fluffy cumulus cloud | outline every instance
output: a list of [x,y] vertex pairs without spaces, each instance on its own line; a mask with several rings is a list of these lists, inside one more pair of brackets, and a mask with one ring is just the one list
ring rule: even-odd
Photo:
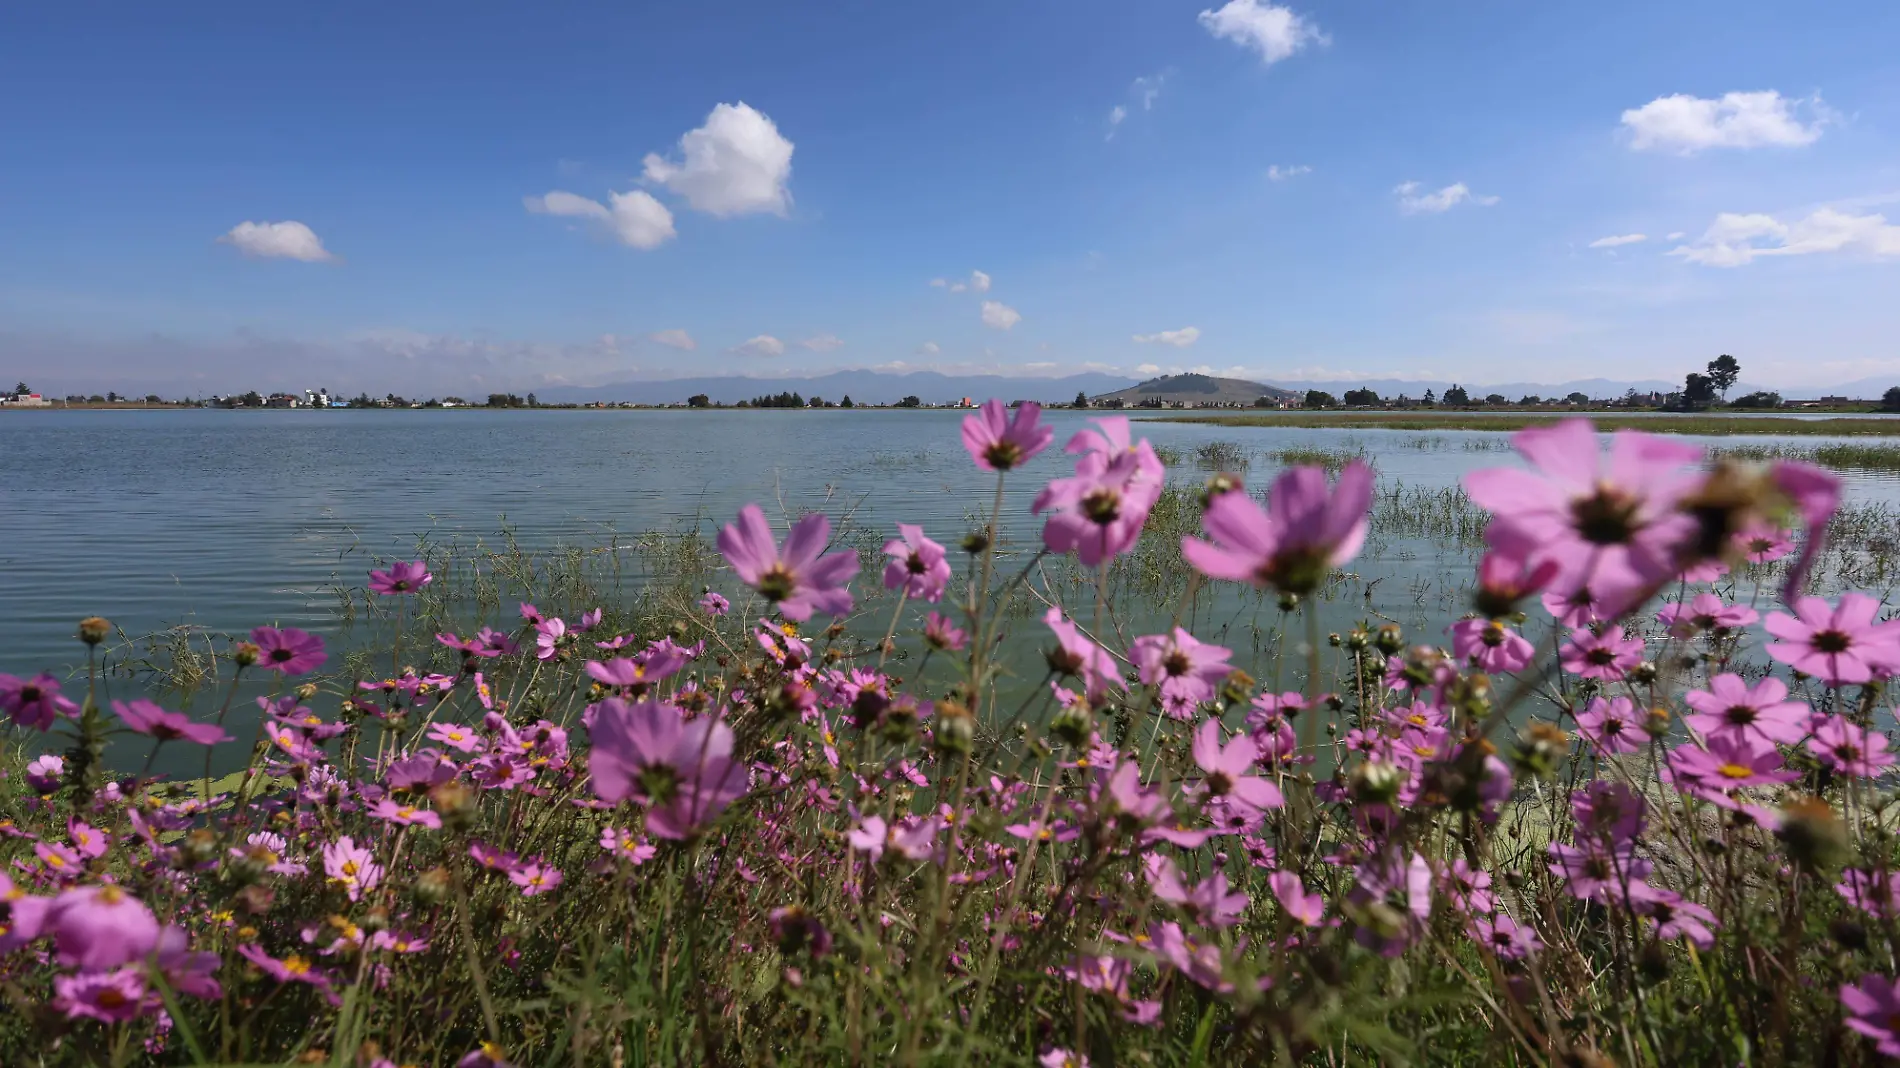
[[992,279],[990,275],[980,270],[973,270],[968,280],[955,281],[940,277],[931,280],[930,285],[939,288],[943,288],[952,293],[959,293],[967,291],[981,294],[988,292],[992,284]]
[[1143,363],[1136,366],[1135,371],[1137,374],[1150,375],[1160,372],[1161,368],[1159,365],[1152,363]]
[[1588,247],[1598,249],[1610,249],[1640,243],[1647,240],[1647,235],[1639,233],[1607,236],[1591,241]]
[[981,308],[981,320],[984,325],[993,328],[1007,331],[1019,322],[1023,316],[1015,309],[998,301],[984,301]]
[[[1170,72],[1163,71],[1154,75],[1139,77],[1132,82],[1129,91],[1130,96],[1139,106],[1142,111],[1151,111]],[[1130,114],[1129,106],[1119,104],[1112,107],[1108,115],[1108,138],[1112,140],[1116,131]]]
[[703,125],[681,136],[677,161],[651,152],[644,159],[644,178],[684,198],[693,209],[721,217],[758,213],[785,214],[792,200],[788,187],[794,146],[767,116],[743,103],[716,105]]
[[221,243],[231,245],[246,256],[261,258],[281,258],[309,262],[329,262],[336,259],[324,246],[316,234],[304,223],[295,221],[261,222],[244,221],[217,239]]
[[1273,164],[1268,167],[1266,175],[1270,181],[1279,182],[1286,181],[1299,176],[1311,173],[1313,167],[1306,165],[1285,165]]
[[749,356],[774,357],[782,355],[786,349],[784,343],[775,337],[768,335],[758,335],[734,347],[733,352]]
[[556,190],[540,196],[524,197],[524,205],[530,213],[581,219],[625,245],[644,250],[656,248],[676,236],[672,213],[654,197],[641,190],[610,194],[610,203],[606,204],[569,192]]
[[1197,327],[1188,326],[1180,329],[1159,331],[1155,333],[1133,335],[1132,340],[1138,343],[1166,345],[1179,348],[1183,348],[1193,345],[1202,333]]
[[1878,257],[1900,256],[1900,228],[1878,214],[1855,215],[1831,208],[1821,208],[1798,220],[1785,223],[1770,215],[1721,213],[1699,239],[1669,251],[1689,262],[1714,267],[1740,267],[1761,257],[1806,255],[1843,252]]
[[1712,100],[1684,94],[1664,96],[1622,113],[1621,124],[1629,130],[1631,149],[1673,151],[1688,155],[1708,148],[1742,148],[1807,145],[1818,139],[1833,114],[1816,98],[1784,98],[1775,89],[1755,92],[1730,92]]
[[846,343],[834,334],[825,333],[799,341],[800,347],[815,352],[827,352],[835,350],[841,347]]
[[1477,195],[1463,182],[1453,183],[1434,192],[1423,192],[1420,182],[1408,181],[1396,186],[1394,191],[1398,198],[1401,211],[1409,214],[1426,213],[1442,213],[1461,204],[1473,204],[1481,206],[1493,206],[1501,199],[1494,195]]
[[1200,24],[1215,37],[1231,41],[1258,52],[1263,63],[1269,65],[1288,58],[1309,45],[1322,45],[1328,43],[1326,35],[1310,22],[1287,7],[1253,0],[1230,0],[1223,7],[1202,11],[1198,17]]
[[685,351],[693,351],[697,349],[697,341],[684,329],[674,328],[659,331],[650,335],[650,340],[659,344]]
[[925,341],[917,347],[916,352],[920,355],[936,355],[940,353],[941,349],[939,345],[933,341]]

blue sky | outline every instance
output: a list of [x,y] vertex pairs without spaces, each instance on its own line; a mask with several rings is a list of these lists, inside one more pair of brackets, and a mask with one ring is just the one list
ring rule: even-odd
[[1895,3],[1566,3],[1207,0],[980,0],[958,4],[93,4],[16,6],[0,24],[0,374],[56,389],[209,390],[310,386],[443,392],[715,373],[775,375],[885,366],[1048,375],[1080,370],[1202,369],[1279,380],[1389,375],[1495,381],[1679,377],[1721,351],[1737,354],[1750,381],[1796,386],[1900,371],[1900,30]]

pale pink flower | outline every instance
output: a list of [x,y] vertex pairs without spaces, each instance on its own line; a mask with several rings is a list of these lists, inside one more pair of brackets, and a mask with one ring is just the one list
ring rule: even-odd
[[1587,679],[1619,680],[1642,662],[1643,641],[1613,628],[1600,636],[1585,629],[1573,631],[1569,642],[1560,651],[1561,662],[1565,670]]
[[963,445],[981,469],[1001,472],[1016,468],[1046,449],[1054,437],[1054,429],[1039,424],[1040,405],[1034,402],[1022,402],[1011,417],[1001,400],[992,399],[985,402],[977,415],[965,417],[962,424]]
[[900,538],[887,542],[882,551],[891,558],[882,576],[886,589],[904,588],[908,597],[935,603],[942,598],[952,573],[943,546],[925,536],[920,526],[899,523]]
[[1788,691],[1785,684],[1773,677],[1765,677],[1751,689],[1739,675],[1724,672],[1711,678],[1708,689],[1687,691],[1682,698],[1696,712],[1684,718],[1688,726],[1708,737],[1726,734],[1752,735],[1771,743],[1792,744],[1799,741],[1807,734],[1811,711],[1805,702],[1787,700]]
[[1229,649],[1198,641],[1184,628],[1176,627],[1171,634],[1142,636],[1132,641],[1129,652],[1143,684],[1158,687],[1162,708],[1175,719],[1188,719],[1201,703],[1212,700],[1221,684],[1234,670],[1228,661],[1232,654]]
[[784,618],[803,623],[816,611],[832,615],[849,614],[853,601],[847,585],[860,568],[856,554],[850,551],[824,552],[830,533],[830,522],[823,514],[811,514],[793,524],[781,549],[760,507],[750,503],[740,510],[737,523],[723,527],[717,538],[718,547],[740,578],[777,606]]
[[1329,487],[1323,467],[1304,466],[1287,469],[1272,483],[1267,509],[1244,493],[1225,493],[1212,499],[1203,516],[1203,527],[1212,542],[1188,537],[1182,540],[1182,555],[1198,570],[1210,577],[1242,582],[1301,595],[1309,594],[1325,582],[1331,571],[1358,555],[1366,536],[1374,476],[1370,467],[1356,460],[1345,465],[1335,486]]
[[1498,619],[1471,618],[1459,621],[1451,626],[1454,656],[1477,664],[1480,669],[1489,673],[1511,673],[1523,669],[1535,657],[1535,645]]
[[1779,640],[1766,646],[1770,656],[1805,674],[1814,676],[1831,685],[1858,684],[1891,675],[1900,664],[1900,623],[1873,621],[1880,603],[1864,593],[1846,593],[1832,610],[1821,597],[1801,597],[1792,603],[1795,615],[1775,611],[1766,618],[1765,629]]
[[1240,733],[1223,746],[1221,723],[1216,719],[1208,719],[1195,731],[1191,747],[1193,759],[1202,772],[1201,789],[1205,797],[1229,799],[1259,810],[1281,807],[1284,802],[1282,793],[1270,780],[1250,774],[1258,752],[1254,742],[1246,733]]

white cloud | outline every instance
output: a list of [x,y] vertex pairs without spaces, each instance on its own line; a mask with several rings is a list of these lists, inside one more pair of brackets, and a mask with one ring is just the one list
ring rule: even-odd
[[[1730,92],[1715,100],[1680,94],[1660,97],[1638,108],[1623,111],[1620,122],[1631,131],[1631,149],[1656,149],[1691,154],[1706,148],[1747,148],[1767,146],[1802,146],[1819,139],[1823,126],[1834,118],[1818,98],[1783,98],[1775,89],[1755,92]],[[1805,124],[1795,110],[1803,105],[1813,116],[1812,122]]]
[[1167,70],[1154,75],[1135,78],[1131,86],[1131,91],[1139,100],[1144,111],[1151,110],[1168,75]]
[[1306,165],[1290,165],[1284,166],[1275,164],[1268,167],[1266,174],[1270,181],[1278,182],[1285,181],[1298,176],[1311,173],[1313,167]]
[[1159,365],[1152,363],[1143,363],[1136,366],[1135,371],[1137,374],[1149,375],[1158,373],[1161,369]]
[[1675,231],[1670,233],[1666,236],[1666,240],[1679,240],[1687,235],[1685,231]]
[[933,341],[926,341],[917,347],[916,354],[923,355],[937,355],[941,350],[939,345]]
[[650,340],[663,345],[686,351],[693,351],[697,349],[697,342],[685,329],[674,328],[660,331],[650,335]]
[[1325,45],[1330,39],[1315,26],[1288,8],[1254,0],[1231,0],[1217,10],[1203,10],[1198,17],[1199,22],[1215,37],[1230,40],[1259,52],[1262,62],[1269,65],[1289,57],[1310,44]]
[[683,135],[678,143],[682,160],[678,163],[651,152],[644,158],[644,177],[685,198],[694,209],[721,217],[764,212],[784,216],[791,200],[788,184],[794,147],[766,116],[743,103],[716,105],[702,126]]
[[1494,195],[1474,195],[1465,183],[1458,182],[1431,193],[1420,193],[1421,185],[1415,181],[1406,181],[1393,190],[1398,197],[1401,210],[1406,213],[1437,213],[1446,211],[1462,203],[1490,206],[1497,204],[1501,198]]
[[1008,331],[1023,318],[1015,309],[996,301],[984,301],[981,308],[981,321],[985,325],[993,328]]
[[1647,240],[1647,235],[1637,233],[1602,237],[1589,243],[1588,247],[1593,248],[1609,249],[1643,242]]
[[732,352],[751,356],[774,357],[784,354],[785,347],[783,342],[771,335],[758,335],[733,348]]
[[1126,108],[1121,105],[1115,105],[1111,110],[1108,116],[1108,124],[1110,128],[1107,136],[1112,140],[1116,128],[1124,121],[1128,113]]
[[1145,335],[1133,335],[1132,340],[1138,343],[1151,343],[1168,345],[1173,347],[1184,348],[1193,345],[1202,332],[1196,327],[1189,326],[1175,330],[1167,330]]
[[931,280],[930,285],[939,288],[943,288],[952,293],[959,293],[967,291],[978,293],[986,293],[991,289],[992,279],[990,275],[980,270],[973,270],[968,281],[952,281],[940,277]]
[[336,258],[324,247],[316,234],[305,224],[297,221],[263,222],[244,221],[219,238],[219,242],[231,245],[247,256],[262,258],[285,258],[308,262],[329,262]]
[[601,228],[623,244],[643,250],[656,248],[676,235],[671,212],[655,198],[641,190],[610,194],[611,207],[586,197],[559,190],[540,196],[525,197],[523,203],[530,213],[584,219]]
[[797,342],[801,347],[811,351],[820,352],[826,352],[835,350],[843,346],[845,342],[833,334],[825,333]]
[[1795,222],[1785,223],[1767,214],[1721,213],[1698,240],[1671,250],[1669,254],[1693,263],[1717,267],[1738,267],[1764,256],[1788,256],[1838,252],[1859,252],[1874,256],[1900,256],[1900,227],[1889,223],[1882,214],[1853,215],[1831,208],[1822,208]]

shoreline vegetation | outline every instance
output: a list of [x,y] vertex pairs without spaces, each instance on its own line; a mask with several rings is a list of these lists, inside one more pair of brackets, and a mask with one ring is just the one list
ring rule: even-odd
[[[1272,427],[1292,429],[1333,429],[1512,432],[1529,427],[1547,426],[1585,413],[1574,409],[1518,413],[1448,411],[1441,414],[1420,414],[1416,412],[1308,412],[1208,414],[1171,413],[1140,417],[1143,421],[1195,423],[1227,427]],[[1807,419],[1770,415],[1651,414],[1646,415],[1591,414],[1598,431],[1633,429],[1653,433],[1717,436],[1738,435],[1863,436],[1900,437],[1900,419],[1874,418],[1831,418]]]

